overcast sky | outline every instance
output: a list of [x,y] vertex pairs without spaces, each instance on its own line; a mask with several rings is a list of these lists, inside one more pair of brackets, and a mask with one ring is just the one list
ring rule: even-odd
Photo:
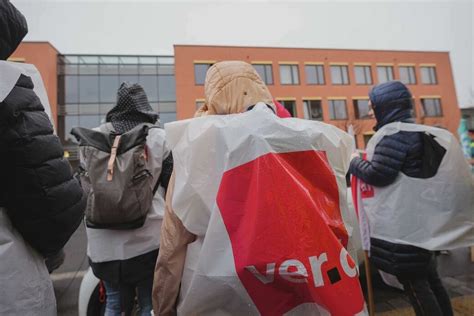
[[239,1],[228,0],[214,1],[197,0],[193,1],[111,0],[10,0],[26,15],[30,31],[25,40],[50,41],[61,53],[122,54],[173,54],[173,44],[243,45],[322,48],[386,49],[411,50],[449,51],[454,72],[458,99],[461,106],[474,106],[473,25],[474,6],[472,0],[430,1],[375,1],[279,1],[269,0]]

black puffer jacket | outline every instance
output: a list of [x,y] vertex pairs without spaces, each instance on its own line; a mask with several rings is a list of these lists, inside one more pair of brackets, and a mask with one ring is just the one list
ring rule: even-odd
[[[0,206],[5,207],[14,226],[28,243],[46,258],[60,251],[81,222],[86,201],[86,197],[77,180],[73,178],[70,165],[63,157],[63,149],[58,137],[53,134],[53,127],[39,99],[33,90],[33,83],[29,77],[21,75],[16,84],[0,105]],[[6,59],[16,48],[27,31],[26,21],[10,2],[3,0],[0,4],[0,59]]]
[[4,101],[0,103],[0,171],[2,199],[1,205],[6,207],[13,224],[27,242],[46,257],[56,253],[63,247],[82,220],[86,201],[86,197],[81,188],[78,181],[73,177],[71,168],[67,160],[63,159],[63,149],[58,137],[53,134],[53,129],[48,117],[39,99],[33,91],[33,84],[30,78],[22,75],[13,89]]
[[[389,136],[385,136],[376,146],[371,161],[359,159],[352,159],[350,166],[350,173],[361,179],[366,183],[375,186],[381,187],[389,185],[394,182],[400,172],[415,178],[421,177],[422,170],[423,142],[422,133],[400,132]],[[411,123],[414,122],[411,112],[412,108],[411,98],[411,92],[401,83],[396,81],[382,84],[375,86],[370,93],[370,97],[377,121],[376,130],[389,123],[399,121]]]
[[[351,161],[349,172],[368,184],[378,187],[388,186],[394,182],[400,173],[417,178],[425,178],[427,173],[426,168],[423,167],[424,159],[424,137],[422,133],[414,132],[400,132],[383,138],[376,146],[371,161],[356,158]],[[422,276],[428,265],[432,256],[431,252],[414,246],[397,244],[382,240],[371,238],[371,260],[379,269],[401,277],[411,277]],[[400,121],[409,123],[414,122],[411,112],[412,108],[411,93],[401,82],[388,82],[374,87],[369,95],[377,121],[376,130],[389,123]],[[393,223],[398,226],[401,223]]]

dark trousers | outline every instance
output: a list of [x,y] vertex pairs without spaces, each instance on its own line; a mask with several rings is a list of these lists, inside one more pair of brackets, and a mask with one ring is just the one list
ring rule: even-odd
[[437,271],[436,258],[434,255],[427,269],[427,274],[420,276],[403,278],[399,277],[399,281],[403,284],[406,296],[408,296],[417,316],[452,316],[453,314],[452,308],[449,296],[441,281]]

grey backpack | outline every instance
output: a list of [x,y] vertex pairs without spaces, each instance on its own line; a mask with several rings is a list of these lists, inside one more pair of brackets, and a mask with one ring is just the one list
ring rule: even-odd
[[154,127],[150,124],[142,124],[123,134],[108,133],[79,127],[72,129],[71,133],[79,142],[79,152],[81,164],[80,174],[82,187],[88,196],[86,211],[86,225],[91,228],[102,228],[123,230],[128,229],[134,229],[143,226],[148,212],[151,207],[155,189],[155,185],[150,168],[146,143],[149,128]]

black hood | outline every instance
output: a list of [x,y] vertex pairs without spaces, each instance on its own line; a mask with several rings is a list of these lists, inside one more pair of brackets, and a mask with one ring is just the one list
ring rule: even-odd
[[132,84],[127,82],[123,82],[118,90],[117,99],[117,104],[106,114],[106,121],[111,123],[113,126],[115,131],[119,133],[124,133],[132,129],[136,126],[145,123],[155,124],[159,118],[159,116],[149,104],[145,91],[139,84]]
[[11,4],[9,0],[0,0],[0,60],[4,60],[8,59],[18,46],[28,31],[27,23],[25,17]]
[[392,81],[377,85],[370,91],[369,95],[377,122],[377,124],[374,129],[377,130],[387,124],[398,121],[407,122],[413,122],[412,109],[413,109],[412,96],[407,87],[402,83],[398,81]]

